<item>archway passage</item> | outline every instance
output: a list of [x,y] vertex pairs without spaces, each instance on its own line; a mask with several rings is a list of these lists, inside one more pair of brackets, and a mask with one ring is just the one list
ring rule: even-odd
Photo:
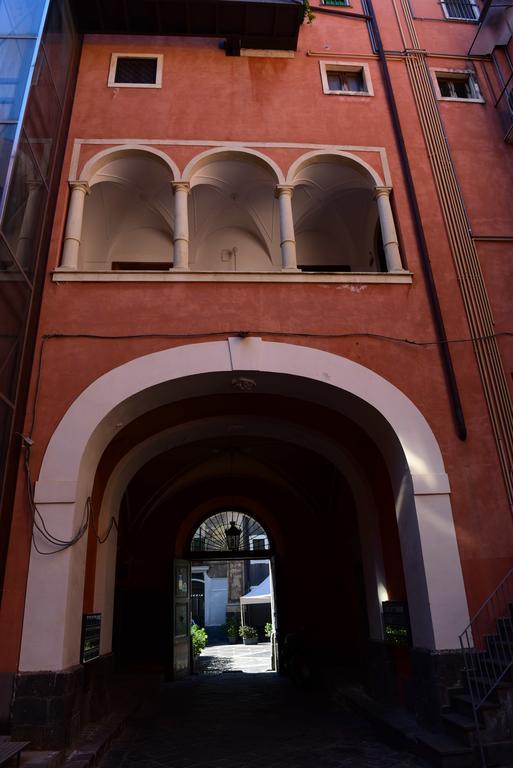
[[[171,443],[173,432],[181,435],[177,444],[148,459],[129,482],[123,497],[120,515],[113,638],[113,651],[126,665],[171,671],[173,626],[173,561],[193,561],[193,575],[197,560],[218,559],[225,562],[230,553],[227,537],[233,521],[241,539],[233,554],[234,561],[245,563],[232,576],[234,594],[227,594],[225,616],[211,623],[221,625],[230,613],[240,613],[240,597],[265,579],[263,563],[272,557],[275,563],[277,657],[282,671],[295,677],[330,674],[337,668],[340,677],[366,682],[369,675],[369,639],[381,641],[380,599],[406,600],[393,494],[382,456],[367,435],[350,420],[320,405],[307,405],[300,399],[254,393],[211,394],[154,409],[122,430],[104,456],[97,475],[103,477],[109,464],[117,461],[119,446],[143,444],[167,432]],[[253,622],[261,636],[265,622],[250,608],[247,624]],[[365,480],[361,488],[355,474],[359,471]],[[219,588],[224,575],[216,572]],[[334,463],[338,454],[349,458]],[[86,609],[101,607],[92,601]]]
[[[36,489],[36,504],[55,534],[65,539],[77,528],[90,496],[99,537],[119,515],[119,538],[113,526],[109,538],[100,545],[91,530],[86,553],[83,539],[47,568],[48,559],[33,551],[31,555],[21,653],[20,670],[28,674],[50,669],[49,678],[72,668],[79,684],[82,615],[102,614],[98,663],[109,660],[113,645],[125,662],[173,668],[171,641],[176,623],[172,608],[173,562],[188,559],[191,536],[205,518],[219,509],[242,509],[261,522],[274,544],[277,574],[278,649],[283,670],[293,676],[321,677],[341,660],[342,672],[379,685],[384,658],[395,688],[409,673],[408,664],[390,664],[390,649],[383,642],[382,602],[408,600],[412,648],[405,649],[405,658],[456,648],[458,631],[467,622],[468,614],[450,504],[448,481],[437,442],[422,414],[403,393],[375,373],[346,359],[313,348],[245,338],[181,346],[137,358],[105,374],[86,389],[64,415],[47,448]],[[130,594],[128,620],[113,610],[123,592]],[[140,643],[129,642],[129,631],[118,644],[120,621],[126,620]],[[179,620],[187,626],[186,611]]]

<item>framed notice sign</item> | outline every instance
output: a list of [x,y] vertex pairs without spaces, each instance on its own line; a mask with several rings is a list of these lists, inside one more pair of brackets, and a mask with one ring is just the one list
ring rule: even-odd
[[384,636],[385,641],[393,645],[400,646],[411,646],[411,634],[408,609],[407,603],[403,601],[386,601],[382,603]]
[[94,613],[92,614],[84,614],[83,618],[81,652],[81,662],[85,663],[94,659],[100,656],[101,619],[102,613]]

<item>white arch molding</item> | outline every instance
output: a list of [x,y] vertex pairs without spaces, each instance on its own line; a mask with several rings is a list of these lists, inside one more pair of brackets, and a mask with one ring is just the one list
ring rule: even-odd
[[[468,611],[449,495],[449,485],[439,446],[427,422],[413,403],[397,388],[378,375],[355,362],[321,350],[251,337],[179,346],[134,359],[97,379],[76,399],[65,414],[47,446],[36,488],[36,500],[51,530],[62,539],[71,536],[78,526],[100,457],[121,424],[125,424],[154,407],[179,398],[210,382],[208,374],[230,374],[217,380],[217,386],[230,386],[233,371],[253,371],[259,380],[259,391],[279,391],[321,403],[348,415],[370,434],[382,453],[388,469],[396,501],[396,510],[415,646],[436,650],[458,648],[458,633],[468,622]],[[20,663],[21,671],[64,669],[78,663],[85,562],[85,539],[75,546],[50,558],[31,552]]]

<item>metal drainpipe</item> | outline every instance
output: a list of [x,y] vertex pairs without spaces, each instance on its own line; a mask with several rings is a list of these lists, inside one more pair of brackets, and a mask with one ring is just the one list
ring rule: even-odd
[[423,271],[427,286],[429,299],[445,377],[450,399],[457,434],[460,440],[466,440],[467,432],[464,415],[444,324],[439,300],[431,265],[426,241],[404,139],[387,63],[378,26],[375,17],[372,0],[363,0],[363,7],[366,8],[368,18],[367,22],[371,43],[375,48],[378,55],[382,72],[386,96],[391,116],[402,169],[405,178],[408,198],[414,220],[415,230]]

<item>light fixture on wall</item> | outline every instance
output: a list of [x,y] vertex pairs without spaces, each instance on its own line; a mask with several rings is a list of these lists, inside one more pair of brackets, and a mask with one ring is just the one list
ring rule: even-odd
[[230,551],[238,551],[240,546],[240,542],[241,536],[242,531],[236,526],[234,521],[232,520],[229,528],[225,529],[225,533],[227,545],[227,549]]

